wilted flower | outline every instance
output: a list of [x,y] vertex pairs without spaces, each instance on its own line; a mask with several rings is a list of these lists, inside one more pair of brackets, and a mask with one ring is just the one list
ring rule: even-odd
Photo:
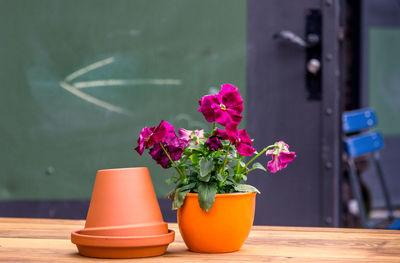
[[203,129],[201,130],[195,130],[194,132],[194,136],[198,138],[199,139],[204,139],[204,131]]
[[195,145],[199,144],[201,139],[202,141],[204,138],[204,131],[203,129],[201,130],[195,130],[192,139],[193,140]]
[[189,145],[192,140],[196,146],[199,142],[199,140],[204,139],[204,130],[197,130],[191,131],[193,130],[188,130],[181,128],[180,128],[178,132],[179,132],[179,138],[184,141],[186,145]]
[[200,106],[198,110],[202,113],[208,122],[216,122],[224,126],[230,123],[234,123],[239,124],[243,116],[239,115],[243,112],[243,100],[237,88],[231,84],[227,83],[222,85],[219,93],[215,95],[207,95],[203,97],[198,101]]
[[272,160],[268,161],[267,168],[270,172],[274,173],[287,167],[288,163],[292,161],[296,156],[295,152],[290,152],[289,149],[289,145],[282,141],[279,141],[274,144],[276,147],[272,150],[270,150],[266,151],[266,156],[268,156],[272,155]]
[[188,130],[181,128],[180,127],[178,131],[179,135],[179,138],[184,141],[187,146],[190,142],[191,138],[191,136],[193,132],[192,130]]

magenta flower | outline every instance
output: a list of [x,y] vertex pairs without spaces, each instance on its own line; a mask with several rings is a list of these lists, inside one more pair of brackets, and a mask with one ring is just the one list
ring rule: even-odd
[[223,129],[216,128],[216,130],[214,134],[215,135],[219,137],[224,140],[228,140],[229,138],[229,137],[226,131],[222,130]]
[[138,145],[135,149],[141,156],[145,148],[146,149],[158,143],[166,137],[171,135],[175,135],[174,127],[167,122],[163,120],[162,120],[159,125],[155,128],[156,127],[147,128],[149,127],[144,127],[140,133],[139,137],[137,141]]
[[162,120],[155,130],[152,136],[152,140],[156,143],[160,142],[161,141],[165,138],[169,136],[174,135],[175,137],[175,130],[173,126],[167,122],[163,120]]
[[165,140],[163,140],[163,143],[172,160],[174,161],[178,161],[180,159],[185,147],[185,145],[184,141],[179,139],[178,137],[174,135],[175,136],[170,136],[165,138]]
[[153,145],[154,145],[154,141],[150,140],[153,133],[155,129],[155,127],[147,128],[149,127],[144,127],[140,133],[139,137],[137,141],[138,145],[135,149],[140,155],[142,155],[145,148],[146,149],[147,149]]
[[215,151],[221,148],[222,148],[222,144],[219,139],[216,135],[212,135],[214,136],[210,136],[207,140],[205,144],[206,145],[208,146],[211,151]]
[[[185,147],[185,142],[179,138],[175,135],[171,135],[164,138],[161,142],[173,161],[176,161],[180,159]],[[170,167],[170,161],[167,155],[160,145],[161,144],[155,144],[153,148],[151,149],[150,149],[149,153],[156,162],[156,163],[161,165],[165,169]]]
[[149,153],[156,162],[156,163],[161,165],[164,169],[167,169],[169,167],[170,163],[170,161],[168,157],[162,148],[159,144],[157,144],[152,148],[150,149]]
[[219,93],[215,95],[207,95],[203,97],[198,101],[200,106],[198,110],[202,113],[208,122],[216,122],[224,126],[231,123],[239,124],[243,116],[239,115],[243,112],[243,100],[237,88],[231,84],[227,83],[222,85]]
[[290,152],[289,149],[289,145],[282,141],[280,141],[273,144],[276,146],[273,150],[269,150],[266,152],[266,156],[268,156],[272,155],[272,160],[268,161],[267,168],[271,173],[275,173],[280,170],[287,167],[288,163],[292,161],[296,156],[295,152]]
[[237,125],[233,123],[229,123],[226,127],[225,131],[222,130],[217,128],[216,131],[216,135],[220,137],[225,140],[228,139],[236,148],[239,154],[243,155],[244,156],[249,156],[253,154],[256,150],[256,149],[252,147],[252,142],[245,129],[237,130]]

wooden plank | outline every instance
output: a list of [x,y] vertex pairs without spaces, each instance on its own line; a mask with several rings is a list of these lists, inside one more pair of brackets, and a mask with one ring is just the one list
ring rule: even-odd
[[[370,229],[352,228],[339,228],[317,227],[304,227],[282,226],[253,226],[253,230],[264,231],[281,231],[308,232],[316,232],[320,233],[323,232],[346,233],[387,233],[398,234],[397,230]],[[53,225],[61,225],[62,227],[71,225],[72,226],[80,226],[84,227],[85,221],[83,220],[75,220],[53,219],[21,218],[0,218],[0,224],[6,223],[17,224],[28,224],[30,225],[35,224],[44,225],[42,224]],[[173,223],[169,225],[174,225]]]
[[[173,260],[179,262],[184,262],[190,259],[195,261],[206,260],[214,260],[246,262],[254,261],[256,262],[261,259],[274,258],[284,258],[288,259],[293,258],[304,258],[315,262],[328,260],[348,262],[354,262],[361,259],[373,259],[377,262],[392,261],[394,263],[397,258],[389,255],[383,256],[379,256],[369,253],[364,249],[355,249],[349,248],[346,250],[340,249],[341,253],[337,254],[340,248],[310,245],[298,244],[299,246],[277,244],[251,245],[246,244],[241,251],[235,253],[219,254],[201,254],[188,252],[183,242],[174,242],[170,247],[167,254],[161,258],[164,261]],[[27,262],[44,261],[49,261],[64,262],[71,260],[80,262],[88,259],[77,255],[76,247],[67,240],[53,240],[49,239],[45,241],[38,239],[30,239],[24,240],[8,238],[6,246],[1,247],[0,260],[18,260]],[[4,244],[4,240],[0,238],[0,244]],[[151,259],[143,262],[155,262]]]
[[0,223],[11,223],[32,224],[45,224],[66,225],[84,225],[85,221],[83,220],[73,220],[55,219],[51,219],[31,218],[16,218],[4,217],[0,217]]
[[[216,254],[201,254],[188,251],[180,235],[176,224],[170,224],[169,228],[176,231],[176,240],[169,247],[167,252],[164,256],[151,258],[127,260],[127,262],[199,262],[203,261],[224,262],[366,262],[400,262],[400,238],[397,231],[350,229],[310,228],[254,226],[245,244],[240,251],[232,253]],[[82,257],[78,254],[75,245],[70,242],[70,231],[83,227],[85,221],[61,220],[53,220],[0,218],[0,262],[64,262],[103,261],[105,260]]]

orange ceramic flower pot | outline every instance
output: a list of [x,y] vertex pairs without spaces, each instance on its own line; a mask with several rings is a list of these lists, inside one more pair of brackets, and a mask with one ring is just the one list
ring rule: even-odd
[[248,236],[252,226],[254,218],[256,193],[244,193],[216,194],[215,203],[208,213],[201,209],[198,202],[198,194],[190,193],[186,197],[185,201],[182,207],[178,210],[177,214],[179,229],[183,239],[189,250],[196,252],[211,253],[216,253],[231,252],[239,250]]
[[99,170],[97,174],[90,205],[84,229],[72,232],[71,237],[71,241],[77,245],[79,253],[83,255],[92,257],[115,258],[122,258],[143,257],[159,255],[165,253],[167,247],[174,239],[174,232],[168,230],[168,226],[163,220],[148,169],[144,167],[130,168]]

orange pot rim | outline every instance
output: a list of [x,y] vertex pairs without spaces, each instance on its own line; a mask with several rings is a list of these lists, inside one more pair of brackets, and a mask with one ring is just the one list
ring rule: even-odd
[[103,172],[116,171],[131,170],[137,170],[146,168],[147,170],[147,167],[129,167],[125,168],[117,168],[103,169],[96,171],[99,172]]
[[[219,197],[226,197],[239,196],[250,195],[257,194],[257,192],[237,192],[233,193],[226,193],[216,194],[216,198]],[[197,197],[198,195],[198,193],[187,193],[187,197]]]
[[149,247],[167,245],[174,241],[175,233],[174,231],[169,229],[168,233],[159,235],[143,236],[107,236],[87,235],[79,233],[84,229],[82,229],[71,232],[71,242],[77,245],[85,246],[98,247]]

